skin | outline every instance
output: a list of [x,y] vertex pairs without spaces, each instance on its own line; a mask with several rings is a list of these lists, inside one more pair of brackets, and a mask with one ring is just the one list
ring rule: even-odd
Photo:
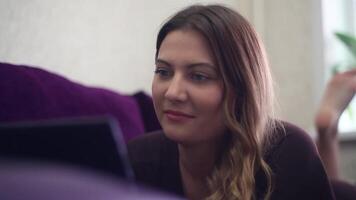
[[206,40],[200,33],[192,30],[176,30],[169,33],[162,42],[156,61],[156,69],[152,87],[152,94],[156,113],[162,127],[167,137],[177,142],[179,151],[179,164],[182,177],[183,186],[186,194],[189,199],[202,199],[208,195],[208,189],[206,177],[210,175],[214,167],[215,162],[220,149],[222,139],[225,132],[222,107],[223,99],[223,84],[218,72],[212,53]]
[[325,91],[315,118],[315,125],[317,129],[318,133],[317,144],[320,155],[323,162],[325,166],[328,176],[334,179],[339,179],[338,168],[338,162],[339,146],[337,138],[338,126],[339,119],[341,115],[348,105],[354,96],[356,91],[356,68],[336,75],[330,80]]

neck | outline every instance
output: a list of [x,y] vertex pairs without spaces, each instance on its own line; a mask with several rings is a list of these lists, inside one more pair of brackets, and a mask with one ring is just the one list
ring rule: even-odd
[[221,142],[217,142],[191,145],[178,144],[179,154],[179,165],[182,177],[183,187],[188,198],[189,199],[202,199],[209,195],[209,189],[208,185],[207,178],[210,177],[213,171],[219,154],[220,154]]
[[214,167],[218,152],[218,148],[216,144],[211,144],[189,145],[180,145],[178,146],[179,150],[179,163],[182,171],[186,172],[195,179],[200,179],[205,178],[210,175],[214,168]]

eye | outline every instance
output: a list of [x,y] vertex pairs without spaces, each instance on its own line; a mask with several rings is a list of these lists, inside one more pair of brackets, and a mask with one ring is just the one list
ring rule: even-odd
[[209,80],[209,77],[206,75],[199,73],[194,73],[191,75],[191,79],[194,81],[201,82]]
[[156,68],[156,70],[154,72],[155,74],[163,78],[166,78],[172,75],[172,73],[169,69],[163,68],[159,67],[161,68]]

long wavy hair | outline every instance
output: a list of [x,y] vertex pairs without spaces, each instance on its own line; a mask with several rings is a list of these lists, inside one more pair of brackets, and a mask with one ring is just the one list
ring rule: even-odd
[[156,59],[163,39],[172,31],[185,29],[197,31],[205,37],[209,44],[215,58],[224,86],[224,100],[223,104],[225,123],[229,133],[228,143],[208,180],[210,192],[208,199],[255,199],[256,184],[255,179],[256,173],[261,169],[266,179],[266,188],[263,195],[265,199],[269,199],[273,189],[272,171],[263,157],[276,127],[276,122],[273,116],[273,88],[271,75],[264,49],[254,29],[240,14],[226,7],[219,5],[194,5],[178,12],[163,25],[158,34],[156,45]]

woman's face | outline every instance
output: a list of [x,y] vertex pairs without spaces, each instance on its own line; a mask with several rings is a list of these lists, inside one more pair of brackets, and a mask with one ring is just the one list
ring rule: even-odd
[[178,30],[170,32],[161,43],[156,62],[156,69],[152,87],[152,93],[156,114],[165,133],[169,138],[179,143],[192,144],[210,141],[222,135],[225,129],[223,121],[223,111],[222,107],[223,97],[223,84],[218,72],[218,69],[214,61],[212,53],[206,40],[199,32],[191,30]]

